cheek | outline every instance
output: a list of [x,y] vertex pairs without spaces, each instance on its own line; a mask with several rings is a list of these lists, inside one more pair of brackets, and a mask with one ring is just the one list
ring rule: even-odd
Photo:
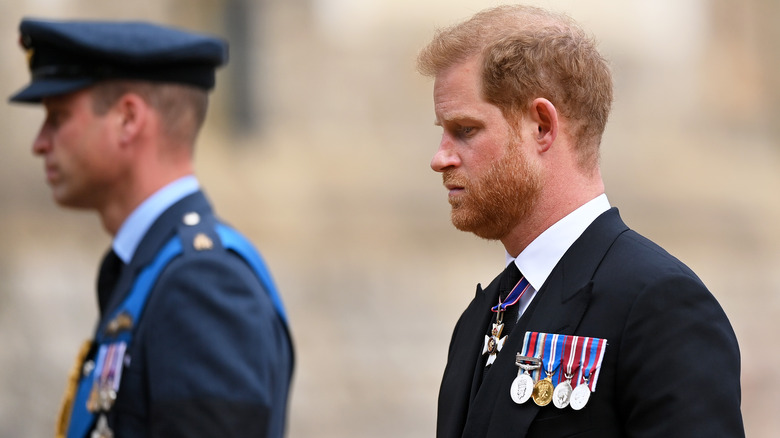
[[505,159],[509,153],[505,140],[492,137],[483,140],[476,144],[466,152],[467,159],[471,164],[472,171],[481,174],[486,172],[497,163]]
[[72,144],[78,150],[74,151],[75,159],[79,160],[81,165],[89,176],[98,180],[106,180],[117,174],[118,165],[120,164],[119,158],[115,152],[115,148],[111,147],[110,139],[107,132],[102,129],[93,129],[82,132],[80,137],[73,139],[76,143]]

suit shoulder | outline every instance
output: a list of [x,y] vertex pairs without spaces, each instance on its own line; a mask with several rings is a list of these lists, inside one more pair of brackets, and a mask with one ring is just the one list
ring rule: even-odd
[[700,282],[699,278],[687,265],[660,246],[647,238],[632,230],[628,230],[620,234],[607,252],[599,269],[607,269],[612,276],[619,273],[636,278],[655,277],[675,277],[679,276],[688,277]]

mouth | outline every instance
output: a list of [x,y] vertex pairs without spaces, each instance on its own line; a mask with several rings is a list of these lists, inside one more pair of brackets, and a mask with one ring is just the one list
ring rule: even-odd
[[452,196],[460,193],[464,191],[465,189],[463,186],[455,184],[448,183],[444,185],[446,189],[447,189],[450,196]]
[[45,169],[45,173],[46,179],[49,183],[54,183],[57,179],[59,174],[58,169],[56,166],[52,165],[46,165],[44,171]]
[[448,191],[450,197],[457,195],[465,191],[465,182],[460,178],[454,175],[446,172],[443,176],[443,185]]

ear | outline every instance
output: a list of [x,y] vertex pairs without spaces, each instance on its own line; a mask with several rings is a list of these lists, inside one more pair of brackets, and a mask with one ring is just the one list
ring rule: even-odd
[[150,109],[146,102],[137,94],[127,93],[116,102],[115,106],[119,119],[119,142],[120,146],[125,147],[133,143],[143,131],[145,126],[148,122],[148,118]]
[[544,98],[537,98],[532,103],[530,109],[530,117],[535,129],[534,138],[539,146],[541,152],[545,152],[551,147],[558,135],[559,121],[557,111],[553,104],[548,100]]

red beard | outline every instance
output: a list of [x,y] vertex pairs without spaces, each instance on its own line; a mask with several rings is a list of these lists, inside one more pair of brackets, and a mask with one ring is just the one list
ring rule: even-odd
[[541,186],[538,169],[532,167],[517,144],[510,144],[504,157],[494,163],[485,174],[471,179],[457,174],[457,169],[443,171],[443,183],[463,187],[463,191],[449,198],[452,207],[451,218],[453,225],[459,230],[473,233],[479,237],[490,240],[500,240],[521,222],[527,218],[539,197]]

